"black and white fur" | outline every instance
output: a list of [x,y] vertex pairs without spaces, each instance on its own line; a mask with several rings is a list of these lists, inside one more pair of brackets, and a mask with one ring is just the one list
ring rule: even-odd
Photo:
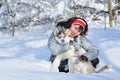
[[[76,54],[74,54],[75,51],[74,46],[71,45],[69,50],[65,52],[58,54],[56,56],[51,66],[51,71],[54,72],[59,72],[58,68],[60,64],[61,61],[65,59],[68,59]],[[64,29],[60,29],[56,28],[54,31],[54,35],[57,42],[62,45],[65,44],[70,44],[68,43],[72,40],[74,40],[66,34]]]

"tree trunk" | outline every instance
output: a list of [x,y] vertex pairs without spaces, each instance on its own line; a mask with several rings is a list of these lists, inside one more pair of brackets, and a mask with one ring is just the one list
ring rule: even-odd
[[112,8],[111,1],[112,0],[108,0],[108,6],[109,18],[109,24],[111,28],[113,26],[112,19],[113,19],[112,15],[112,11],[111,6]]
[[11,25],[12,32],[12,36],[14,36],[15,31],[13,22]]

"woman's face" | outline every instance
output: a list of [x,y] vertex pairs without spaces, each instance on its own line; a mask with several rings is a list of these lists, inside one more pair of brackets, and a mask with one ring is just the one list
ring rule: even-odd
[[79,28],[81,26],[78,24],[72,24],[70,28],[69,29],[71,38],[72,37],[74,37],[80,35],[81,32]]

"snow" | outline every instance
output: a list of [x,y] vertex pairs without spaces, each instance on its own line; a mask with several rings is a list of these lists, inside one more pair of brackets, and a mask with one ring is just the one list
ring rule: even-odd
[[[120,78],[120,64],[119,60],[120,56],[120,29],[120,21],[116,26],[114,25],[113,27],[109,27],[108,22],[108,17],[106,18],[107,20],[106,29],[103,21],[101,22],[95,22],[91,21],[89,16],[89,22],[88,20],[89,27],[89,31],[87,36],[95,46],[97,46],[99,50],[99,56],[100,62],[96,70],[100,69],[100,68],[105,65],[110,64],[113,66],[108,70],[100,73],[86,74],[80,74],[62,73],[64,72],[58,73],[50,72],[50,69],[51,63],[49,60],[51,53],[47,46],[47,42],[51,33],[53,29],[53,27],[48,27],[52,25],[52,23],[48,23],[40,25],[34,25],[34,22],[30,22],[28,26],[24,29],[18,30],[19,31],[16,30],[14,37],[12,37],[9,31],[0,31],[0,80],[119,80]],[[55,19],[58,15],[62,15],[64,18],[68,17],[67,15],[63,16],[64,15],[64,8],[66,8],[65,10],[71,10],[66,7],[65,3],[68,4],[68,0],[64,3],[64,1],[60,0],[60,3],[57,4],[59,5],[53,6],[57,8],[52,8],[48,2],[47,1],[43,4],[48,5],[49,5],[49,7],[45,7],[40,3],[36,4],[36,6],[42,5],[42,9],[46,9],[40,14],[39,14],[41,18],[47,17]],[[24,3],[30,3],[30,5],[33,5],[38,2],[43,0],[34,0],[36,1],[30,0],[19,0],[18,2],[20,1]],[[16,14],[15,21],[17,21],[22,18],[24,13],[20,13],[16,11]],[[6,5],[0,8],[0,14],[4,13],[6,10]],[[0,19],[0,27],[5,23],[3,20],[8,18],[1,16],[0,17],[4,19]],[[33,15],[39,12],[34,8],[30,8],[33,10],[30,10],[32,14]],[[104,8],[95,5],[97,4],[91,6],[96,6],[97,10],[101,10]],[[82,4],[76,0],[73,1],[77,2],[75,3]],[[34,17],[38,20],[38,16]],[[87,3],[85,3],[81,5],[85,5]],[[22,10],[22,8],[25,9],[21,6],[20,6]],[[84,0],[80,0],[78,1],[82,1]],[[30,16],[32,15],[28,15],[26,16]],[[11,0],[7,1],[10,2]],[[102,19],[104,20],[103,16]],[[13,0],[16,1],[18,0]],[[60,6],[62,5],[63,7]]]
[[[16,33],[16,36],[12,37],[4,36],[4,34],[0,33],[1,38],[0,47],[0,79],[3,80],[37,80],[41,79],[46,80],[79,80],[77,79],[86,80],[118,80],[120,77],[119,78],[120,70],[120,64],[119,60],[120,54],[119,55],[120,47],[120,36],[119,38],[120,32],[120,27],[111,28],[107,27],[106,31],[104,28],[104,27],[97,26],[93,24],[95,22],[91,22],[90,24],[89,22],[89,32],[87,37],[98,47],[100,51],[99,56],[100,60],[100,64],[98,65],[97,69],[107,64],[111,64],[112,66],[112,68],[106,71],[100,73],[86,74],[79,74],[61,73],[54,73],[49,71],[49,70],[51,63],[48,61],[50,56],[50,52],[47,46],[47,42],[49,37],[45,36],[40,36],[39,32],[34,33],[32,32],[22,34]],[[40,30],[42,30],[41,27]]]

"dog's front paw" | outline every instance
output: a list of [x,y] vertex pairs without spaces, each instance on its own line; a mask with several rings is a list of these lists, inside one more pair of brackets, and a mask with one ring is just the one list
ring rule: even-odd
[[58,72],[60,71],[56,68],[55,70],[55,68],[51,68],[51,70],[49,71],[54,72]]

